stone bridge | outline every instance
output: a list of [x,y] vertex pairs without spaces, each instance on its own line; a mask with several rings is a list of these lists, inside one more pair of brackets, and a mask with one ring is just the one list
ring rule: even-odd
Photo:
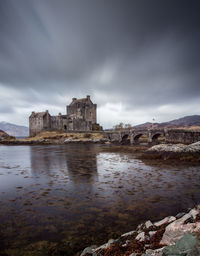
[[147,142],[155,144],[158,143],[158,139],[161,135],[163,137],[165,142],[168,143],[179,143],[188,144],[200,141],[200,131],[196,130],[176,129],[122,129],[124,130],[116,131],[106,131],[105,133],[108,139],[113,142],[125,143],[138,144],[139,140],[142,135],[146,135],[147,137]]

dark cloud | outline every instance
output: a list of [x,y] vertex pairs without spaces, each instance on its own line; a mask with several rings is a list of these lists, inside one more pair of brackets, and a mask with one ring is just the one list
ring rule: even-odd
[[[116,119],[120,119],[121,112],[117,112],[117,104],[122,103],[124,114],[127,120],[133,121],[131,110],[159,112],[162,106],[171,105],[182,108],[180,115],[184,113],[183,103],[187,102],[190,106],[198,101],[200,96],[200,61],[199,57],[200,45],[200,5],[199,1],[170,0],[166,1],[154,0],[108,0],[76,0],[47,0],[40,1],[22,0],[16,1],[12,0],[0,1],[0,84],[3,92],[9,89],[17,100],[16,106],[4,97],[4,107],[11,108],[22,108],[27,105],[27,113],[22,114],[27,117],[28,111],[35,107],[52,107],[59,110],[65,99],[67,105],[72,96],[82,97],[87,94],[91,94],[100,107],[101,121],[106,123],[104,112],[108,110],[109,106],[115,106]],[[172,117],[166,113],[160,112],[166,118]],[[152,118],[152,113],[150,112],[144,118]],[[111,125],[111,121],[105,125]]]

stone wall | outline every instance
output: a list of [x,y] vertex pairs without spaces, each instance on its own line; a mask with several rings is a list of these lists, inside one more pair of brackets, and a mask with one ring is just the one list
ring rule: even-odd
[[30,116],[29,121],[29,135],[32,137],[36,135],[38,133],[43,129],[43,118],[38,118],[40,117],[35,118],[31,118]]
[[107,139],[108,139],[112,142],[121,142],[121,139],[122,137],[120,132],[105,132],[105,135]]
[[168,129],[165,134],[166,138],[166,142],[169,143],[179,143],[188,144],[193,143],[199,141],[200,141],[200,131],[191,130],[177,129]]
[[62,116],[63,115],[60,115],[56,116],[52,116],[51,119],[51,127],[50,125],[51,130],[56,130],[61,131],[63,130],[65,126],[64,127],[64,122],[63,122],[64,120]]
[[78,100],[75,98],[72,99],[72,103],[68,106],[67,107],[67,116],[73,120],[74,119],[81,119],[90,122],[92,122],[92,124],[96,123],[96,111],[97,105],[92,103],[89,96],[86,97],[88,98]]
[[92,129],[92,122],[85,121],[84,119],[74,119],[73,122],[73,130],[76,131],[91,131]]
[[29,132],[30,136],[34,136],[40,132],[46,129],[49,129],[51,125],[51,117],[47,110],[46,112],[37,113],[33,112],[29,118]]

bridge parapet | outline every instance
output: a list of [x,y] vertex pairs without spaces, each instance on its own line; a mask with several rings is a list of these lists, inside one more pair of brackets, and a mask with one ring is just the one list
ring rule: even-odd
[[171,143],[178,143],[189,144],[195,142],[200,141],[200,130],[196,130],[176,129],[166,129],[162,128],[164,129],[125,129],[118,131],[106,131],[105,133],[108,139],[113,142],[115,141],[120,143],[130,138],[130,143],[133,144],[137,144],[139,140],[139,139],[142,135],[146,135],[149,143],[156,142],[159,136],[163,136],[164,137],[166,142]]

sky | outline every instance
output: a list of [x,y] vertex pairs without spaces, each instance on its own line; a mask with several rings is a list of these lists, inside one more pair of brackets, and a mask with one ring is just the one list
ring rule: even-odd
[[160,122],[167,121],[189,115],[200,114],[200,0],[168,0],[74,0],[1,0],[0,5],[0,120],[21,125],[28,125],[28,118],[32,111],[44,111],[48,109],[52,115],[62,114],[66,114],[66,105],[70,105],[72,97],[83,98],[90,94],[93,103],[97,103],[97,114],[98,122],[105,128],[110,128],[121,122],[134,125],[150,121]]

